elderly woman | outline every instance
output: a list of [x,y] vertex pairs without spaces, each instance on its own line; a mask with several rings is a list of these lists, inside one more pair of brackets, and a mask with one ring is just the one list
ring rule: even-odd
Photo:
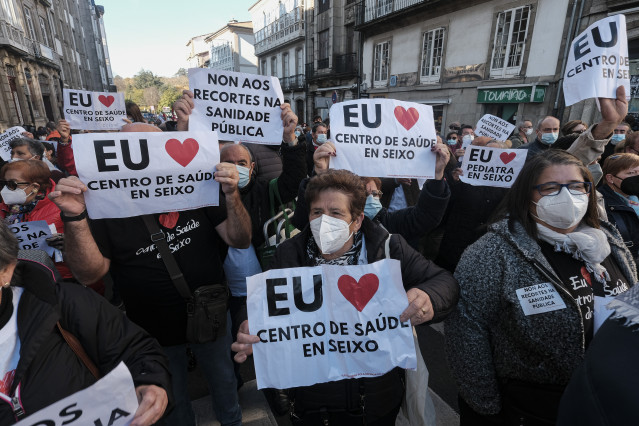
[[564,151],[547,150],[528,161],[503,201],[497,218],[487,233],[465,251],[455,271],[461,290],[460,303],[445,324],[448,360],[459,387],[461,424],[554,425],[561,395],[574,370],[583,360],[585,351],[597,330],[611,312],[604,307],[615,296],[628,290],[637,280],[634,261],[615,227],[608,222],[599,222],[591,174],[581,161]]
[[[60,216],[60,210],[53,202],[48,199],[47,195],[54,190],[55,184],[51,178],[51,172],[42,161],[29,159],[24,161],[16,161],[7,164],[0,169],[0,194],[2,201],[0,205],[0,218],[4,219],[4,223],[11,224],[43,220],[54,226],[57,233],[51,240],[51,246],[61,249],[63,244],[64,225]],[[55,265],[64,279],[72,278],[72,274],[66,265],[61,260]]]
[[[366,191],[361,178],[345,170],[330,170],[311,179],[305,194],[307,203],[310,207],[309,219],[310,223],[300,234],[286,241],[279,246],[274,259],[274,268],[291,268],[324,264],[341,265],[368,264],[385,258],[385,244],[389,234],[380,226],[364,216]],[[325,411],[332,425],[353,425],[360,424],[393,425],[402,400],[403,390],[402,371],[395,369],[379,377],[356,380],[350,379],[294,389],[291,393],[292,414],[295,419],[301,419],[302,424],[321,424],[320,412]],[[402,322],[410,319],[414,325],[440,321],[453,309],[458,297],[457,283],[450,274],[424,258],[409,246],[401,236],[390,235],[390,257],[401,261],[403,283],[407,291],[409,306],[401,315]],[[252,351],[251,344],[259,342],[259,337],[248,335],[248,322],[244,321],[232,350],[238,352],[235,358],[237,362],[243,362]],[[349,395],[359,395],[366,400],[365,408],[358,405],[349,409]]]
[[639,252],[639,156],[634,154],[615,154],[610,156],[605,160],[603,168],[603,177],[604,181],[599,190],[603,197],[608,218],[618,229],[624,241],[636,259]]
[[27,416],[93,384],[96,380],[85,363],[64,339],[60,328],[75,336],[101,376],[107,374],[121,362],[125,363],[131,372],[140,404],[131,425],[149,425],[159,420],[167,406],[167,393],[170,383],[166,362],[158,343],[140,328],[131,322],[117,309],[92,291],[76,284],[54,282],[52,270],[39,263],[17,259],[18,242],[4,223],[0,223],[0,378],[0,425],[11,425]]

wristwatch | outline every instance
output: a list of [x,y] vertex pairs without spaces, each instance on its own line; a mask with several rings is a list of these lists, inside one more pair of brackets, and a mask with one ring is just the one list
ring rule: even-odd
[[86,208],[83,212],[78,215],[74,216],[66,216],[61,210],[60,214],[60,217],[63,223],[78,221],[82,220],[88,217]]

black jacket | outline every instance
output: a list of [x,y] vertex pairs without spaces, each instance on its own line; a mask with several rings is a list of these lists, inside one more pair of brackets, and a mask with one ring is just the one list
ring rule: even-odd
[[624,202],[621,197],[607,185],[603,184],[598,190],[602,194],[604,201],[608,220],[617,227],[626,245],[635,259],[639,253],[639,218],[634,210]]
[[[383,207],[373,219],[376,222],[380,223],[389,233],[402,235],[412,247],[417,249],[420,238],[437,227],[441,222],[446,210],[451,196],[451,192],[446,181],[427,180],[421,191],[416,205],[392,212]],[[308,224],[309,210],[305,200],[304,195],[309,179],[304,179],[299,187],[298,200],[294,217],[291,221],[294,226],[301,230]]]
[[[430,297],[435,315],[432,322],[440,322],[454,309],[459,297],[459,288],[452,274],[436,265],[411,248],[402,236],[393,233],[390,243],[390,252],[391,258],[400,260],[404,287],[408,289],[416,287],[426,292]],[[315,266],[306,254],[306,247],[308,238],[313,238],[308,225],[302,232],[294,237],[283,242],[277,249],[273,263],[272,269],[308,266]],[[383,227],[365,217],[362,226],[366,246],[367,260],[371,263],[385,258],[384,246],[388,233]]]
[[[263,225],[271,216],[270,210],[269,185],[270,180],[262,179],[252,176],[251,182],[244,188],[240,189],[240,194],[244,205],[251,218],[252,226],[252,243],[255,248],[259,247],[264,241]],[[283,169],[281,174],[278,179],[278,190],[283,203],[287,203],[295,199],[300,183],[306,175],[306,165],[304,159],[306,148],[303,143],[299,143],[292,148],[283,143],[281,148],[283,163]],[[276,214],[278,206],[274,206]]]
[[[130,371],[136,386],[150,384],[157,385],[165,389],[171,400],[170,378],[166,359],[158,343],[139,327],[127,319],[125,315],[92,290],[77,284],[55,282],[51,270],[34,262],[21,260],[16,269],[18,284],[24,288],[18,307],[18,335],[21,343],[20,358],[10,391],[10,396],[16,396],[16,388],[20,385],[19,398],[26,416],[93,384],[96,380],[66,342],[56,328],[56,322],[76,337],[103,375],[107,374],[123,360]],[[0,399],[0,425],[14,424],[16,420],[9,403]]]
[[[402,401],[404,388],[400,369],[396,368],[381,376],[358,379],[347,379],[334,382],[320,383],[310,386],[293,389],[290,393],[295,411],[303,417],[302,413],[313,410],[320,411],[336,406],[344,406],[348,409],[357,409],[360,404],[360,396],[364,397],[365,404],[363,408],[366,424],[395,413]],[[392,235],[390,242],[390,254],[391,258],[400,260],[404,288],[408,289],[416,287],[426,292],[430,297],[435,315],[432,322],[442,321],[454,308],[459,296],[458,284],[451,274],[426,259],[410,247],[400,235]],[[315,266],[306,254],[306,246],[309,238],[313,238],[310,230],[307,226],[301,233],[290,239],[283,242],[277,249],[273,263],[273,268],[291,268],[305,266]],[[385,244],[388,234],[387,230],[365,217],[362,227],[368,262],[371,263],[385,258]],[[355,424],[355,421],[344,423],[337,421],[335,424]]]
[[450,178],[448,182],[453,182],[450,186],[451,196],[444,222],[444,235],[439,250],[438,256],[435,260],[436,264],[453,272],[465,249],[487,232],[486,226],[492,214],[505,195],[508,189],[484,186],[473,186],[460,181],[456,182]]
[[283,168],[282,159],[280,153],[280,145],[269,145],[250,143],[243,143],[248,147],[252,154],[254,162],[256,163],[257,175],[257,179],[267,180],[269,181],[279,176],[282,172]]

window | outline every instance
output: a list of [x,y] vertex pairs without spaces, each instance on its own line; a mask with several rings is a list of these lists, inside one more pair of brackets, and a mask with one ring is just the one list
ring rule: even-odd
[[31,16],[30,9],[25,6],[24,9],[25,18],[30,37],[33,41],[37,41],[32,19]]
[[275,56],[271,58],[271,76],[277,76],[277,56],[276,58]]
[[422,43],[422,55],[420,75],[421,82],[435,82],[439,81],[440,72],[442,63],[442,59],[444,38],[444,28],[438,28],[424,33]]
[[318,2],[318,14],[320,14],[330,9],[330,0],[317,0]]
[[528,28],[530,9],[529,5],[528,6],[512,9],[499,13],[497,19],[491,65],[491,69],[490,73],[491,77],[501,77],[520,74]]
[[52,45],[49,41],[47,26],[43,17],[39,15],[39,20],[41,32],[44,44],[51,47]]
[[7,21],[11,24],[14,25],[18,24],[18,20],[16,16],[14,5],[12,0],[0,0],[0,10],[2,10],[5,12],[1,15],[8,17]]
[[375,44],[374,51],[373,76],[373,86],[375,87],[386,86],[389,75],[389,59],[390,41]]
[[289,75],[289,55],[288,53],[284,53],[282,56],[282,67],[283,71],[282,76],[284,77],[288,77]]
[[297,66],[296,70],[296,74],[301,75],[305,74],[304,73],[304,64],[303,53],[303,49],[297,49],[296,52],[296,62]]
[[318,69],[329,68],[329,54],[330,50],[329,41],[329,31],[328,29],[318,33]]
[[261,70],[260,74],[263,75],[268,75],[267,72],[267,62],[266,60],[262,60],[261,63]]

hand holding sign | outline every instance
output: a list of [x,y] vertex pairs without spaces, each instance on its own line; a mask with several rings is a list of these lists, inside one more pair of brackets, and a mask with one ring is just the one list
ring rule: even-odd
[[50,200],[54,202],[63,213],[67,216],[76,216],[81,214],[86,208],[86,206],[83,193],[87,191],[87,186],[77,177],[72,176],[61,179],[56,186],[54,191],[50,192],[48,196]]
[[400,319],[402,322],[410,320],[412,325],[418,325],[431,320],[433,318],[434,314],[432,303],[428,294],[421,290],[416,288],[413,288],[408,290],[406,294],[409,302],[409,305],[403,313],[401,314]]
[[193,93],[189,90],[183,90],[183,94],[181,98],[176,101],[173,105],[173,108],[177,116],[177,131],[187,131],[189,126],[189,117],[191,114],[194,107],[193,97]]
[[56,129],[60,135],[60,142],[65,143],[67,143],[69,140],[71,132],[69,131],[71,130],[70,125],[68,121],[64,119],[60,119],[56,127]]
[[336,156],[336,148],[332,142],[326,142],[316,149],[313,155],[314,167],[316,174],[320,174],[328,170],[330,166],[330,158]]
[[227,195],[237,191],[238,187],[239,178],[239,174],[235,165],[230,163],[220,163],[216,165],[215,180],[220,183],[223,191]]
[[160,387],[153,385],[142,385],[135,388],[139,403],[139,406],[135,413],[133,420],[130,426],[145,426],[155,424],[162,416],[168,404],[168,399],[166,391]]
[[435,177],[436,180],[441,180],[444,174],[444,170],[450,158],[450,153],[449,149],[443,143],[438,143],[430,149],[436,154]]
[[298,118],[291,109],[290,104],[286,103],[280,106],[282,110],[281,117],[283,125],[283,141],[287,143],[296,142],[295,129],[298,122]]
[[612,134],[614,130],[625,118],[628,112],[628,103],[624,86],[619,86],[616,91],[616,99],[602,98],[598,98],[602,117],[602,121],[597,124],[592,131],[593,139],[598,140],[607,138]]

